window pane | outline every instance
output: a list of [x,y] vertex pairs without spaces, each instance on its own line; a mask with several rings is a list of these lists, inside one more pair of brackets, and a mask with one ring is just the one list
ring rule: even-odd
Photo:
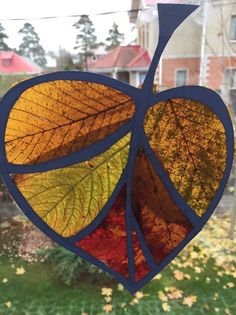
[[230,31],[230,40],[236,40],[236,16],[232,16],[231,18]]
[[181,86],[186,85],[187,77],[187,71],[185,70],[177,70],[176,75],[176,86]]
[[225,74],[225,84],[229,87],[231,88],[236,87],[236,69],[226,69]]

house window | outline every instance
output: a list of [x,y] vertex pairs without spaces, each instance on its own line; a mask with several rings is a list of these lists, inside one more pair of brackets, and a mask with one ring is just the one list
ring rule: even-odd
[[228,86],[230,88],[236,88],[236,68],[231,68],[233,69],[226,69],[225,74],[225,82],[226,86]]
[[231,17],[230,30],[229,39],[232,40],[236,40],[236,15],[234,15],[232,16]]
[[139,75],[139,80],[140,82],[138,83],[143,84],[144,81],[146,77],[146,74],[148,73],[144,72],[140,72]]
[[181,86],[186,85],[187,81],[187,70],[177,70],[176,73],[176,77],[175,79],[177,88],[179,86]]

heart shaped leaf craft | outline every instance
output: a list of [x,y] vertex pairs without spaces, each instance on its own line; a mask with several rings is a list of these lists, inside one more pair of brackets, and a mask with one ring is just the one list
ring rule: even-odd
[[159,4],[158,8],[159,16],[159,42],[146,78],[140,90],[113,79],[90,73],[64,71],[40,76],[20,83],[12,88],[1,101],[0,152],[1,172],[9,191],[21,209],[39,229],[61,245],[111,274],[129,290],[133,293],[143,286],[167,265],[202,228],[209,218],[221,197],[229,175],[233,159],[233,131],[227,108],[218,94],[204,87],[186,86],[154,94],[152,89],[156,68],[164,48],[175,30],[197,7],[193,5]]

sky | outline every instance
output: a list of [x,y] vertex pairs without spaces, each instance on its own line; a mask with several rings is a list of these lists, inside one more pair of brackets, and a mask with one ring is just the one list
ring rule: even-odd
[[[48,16],[65,16],[77,14],[88,14],[93,22],[96,30],[98,41],[103,41],[105,40],[112,25],[115,21],[119,25],[119,29],[126,36],[125,44],[127,44],[133,40],[136,36],[135,31],[132,30],[133,25],[129,23],[128,14],[124,12],[122,13],[100,16],[93,15],[97,13],[115,11],[126,11],[131,9],[131,0],[117,0],[119,1],[103,0],[92,1],[70,0],[65,1],[57,0],[39,0],[37,1],[27,0],[4,1],[4,5],[1,6],[0,15],[0,20],[9,38],[7,42],[10,47],[17,48],[22,38],[18,34],[18,30],[22,27],[25,22],[29,22],[33,25],[41,40],[41,43],[46,51],[58,51],[60,47],[72,52],[75,44],[76,30],[71,26],[80,18],[62,18],[43,20],[36,19],[38,18]],[[14,19],[16,18],[22,18],[33,19],[35,20],[23,21],[9,21],[6,19]]]

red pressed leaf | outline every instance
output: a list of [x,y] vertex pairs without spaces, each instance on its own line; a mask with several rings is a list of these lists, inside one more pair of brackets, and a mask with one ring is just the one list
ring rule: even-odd
[[121,191],[107,216],[97,228],[90,234],[82,240],[76,243],[75,245],[104,263],[109,267],[119,273],[128,278],[128,266],[127,243],[127,239],[125,217],[126,188],[124,187]]

